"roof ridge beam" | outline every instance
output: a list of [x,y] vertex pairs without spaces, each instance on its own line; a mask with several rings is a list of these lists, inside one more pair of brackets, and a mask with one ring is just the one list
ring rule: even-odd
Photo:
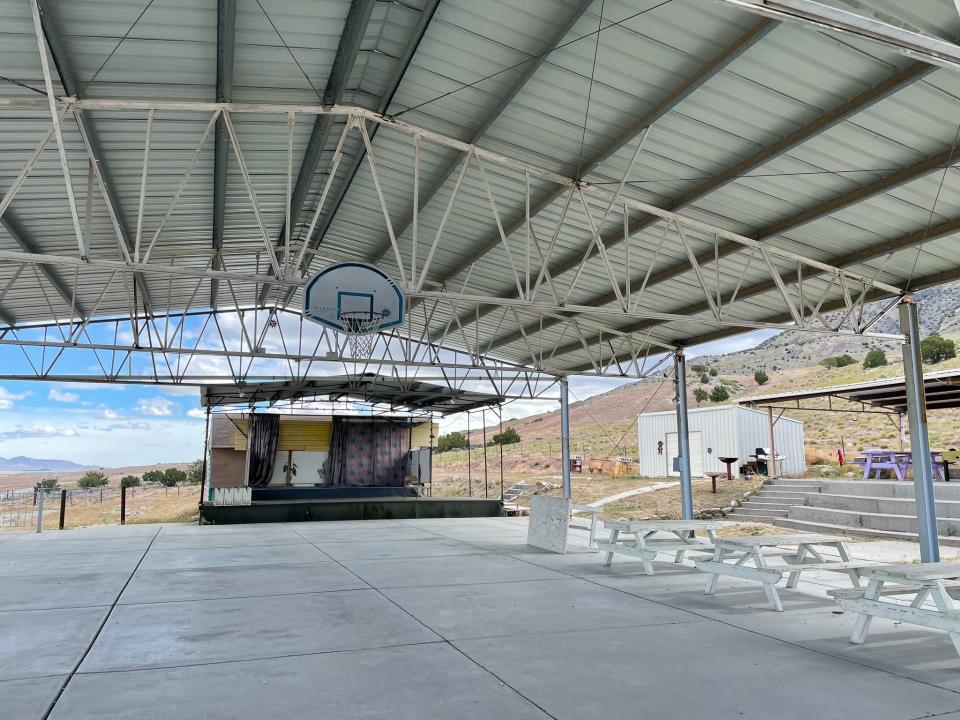
[[[215,102],[232,102],[235,48],[236,0],[217,0],[217,56]],[[225,120],[221,114],[217,119],[214,133],[214,178],[213,201],[212,244],[214,252],[211,268],[215,270],[223,269],[219,253],[223,245],[226,203],[226,190],[228,171],[228,136]],[[219,289],[219,280],[213,279],[210,284],[210,308],[216,308]]]

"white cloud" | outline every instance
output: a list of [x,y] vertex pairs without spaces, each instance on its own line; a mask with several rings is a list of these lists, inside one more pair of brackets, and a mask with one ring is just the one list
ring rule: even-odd
[[156,416],[169,416],[173,414],[173,410],[175,406],[173,402],[165,398],[159,397],[153,398],[140,398],[137,402],[137,410],[141,415]]
[[49,424],[43,425],[39,425],[25,426],[19,425],[12,430],[0,432],[0,439],[10,440],[11,439],[44,438],[65,437],[75,437],[79,436],[79,432],[72,428],[58,428]]
[[26,391],[21,393],[14,393],[9,391],[6,387],[0,386],[0,410],[9,410],[15,407],[15,401],[24,399],[30,395],[30,391]]
[[56,387],[52,387],[49,391],[48,395],[48,399],[59,402],[70,403],[79,403],[80,397],[77,393],[67,392],[63,391]]
[[205,419],[206,413],[203,409],[197,408],[191,408],[187,413],[188,416],[192,418]]
[[101,406],[100,409],[102,418],[108,420],[118,420],[123,418],[122,414],[110,408],[105,406]]

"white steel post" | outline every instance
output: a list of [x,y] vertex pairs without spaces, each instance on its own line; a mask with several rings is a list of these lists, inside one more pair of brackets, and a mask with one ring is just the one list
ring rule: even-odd
[[928,432],[924,382],[919,348],[920,330],[917,305],[911,295],[905,295],[901,301],[899,310],[901,332],[906,336],[902,348],[904,367],[906,399],[910,433],[910,442],[915,490],[915,500],[921,558],[922,562],[939,562],[939,552],[932,464]]
[[678,437],[682,519],[687,520],[693,519],[692,485],[689,440],[689,431],[687,407],[686,374],[686,367],[685,356],[682,350],[676,350],[674,364],[676,393],[676,404]]
[[561,423],[561,459],[563,490],[564,499],[572,499],[572,493],[570,467],[570,437],[568,383],[568,379],[564,376],[560,381]]

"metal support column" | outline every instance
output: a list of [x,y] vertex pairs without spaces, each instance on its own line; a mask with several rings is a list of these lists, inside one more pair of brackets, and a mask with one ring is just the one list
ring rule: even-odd
[[470,413],[468,410],[467,415],[467,433],[466,438],[467,442],[468,464],[468,496],[472,498],[472,452],[470,422]]
[[569,402],[568,379],[564,377],[560,379],[561,423],[561,460],[563,491],[564,499],[572,499],[572,493],[570,467],[570,435],[569,412]]
[[684,354],[682,350],[677,350],[675,354],[674,366],[676,391],[676,405],[678,437],[682,519],[688,520],[693,518],[692,483],[691,474],[686,379],[686,363]]
[[899,312],[901,332],[906,336],[902,349],[904,365],[906,399],[915,490],[915,500],[921,558],[922,562],[939,562],[939,553],[932,462],[929,442],[924,384],[920,354],[920,330],[917,305],[911,295],[905,295],[900,303]]
[[767,475],[769,479],[780,478],[779,468],[777,462],[777,451],[775,437],[775,428],[776,420],[774,419],[772,407],[768,407],[768,435],[769,451],[767,459]]

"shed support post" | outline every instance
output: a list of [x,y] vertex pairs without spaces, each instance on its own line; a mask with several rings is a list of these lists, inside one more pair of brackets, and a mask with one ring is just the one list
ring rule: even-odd
[[921,559],[924,563],[940,561],[939,551],[932,463],[928,432],[924,382],[919,348],[920,330],[917,305],[911,295],[905,295],[901,301],[899,309],[900,327],[905,339],[902,349],[904,364],[905,389],[915,490],[915,498]]
[[563,497],[568,500],[572,498],[572,491],[570,467],[570,434],[569,411],[569,398],[568,379],[564,376],[560,381],[561,423],[561,460],[563,491]]
[[472,498],[472,452],[470,422],[470,413],[468,410],[467,415],[467,437],[468,469],[467,467],[468,475],[468,496]]
[[679,458],[679,463],[682,519],[687,520],[693,519],[692,483],[691,473],[686,378],[686,362],[684,352],[678,349],[675,354],[674,361]]
[[210,436],[210,407],[206,406],[204,451],[202,463],[199,504],[198,511],[198,525],[202,523],[204,495],[206,488],[206,480],[208,463]]
[[776,421],[773,416],[773,407],[767,407],[768,418],[769,448],[770,450],[767,462],[767,476],[771,479],[780,477],[779,468],[777,462],[777,453],[775,437],[775,427]]

